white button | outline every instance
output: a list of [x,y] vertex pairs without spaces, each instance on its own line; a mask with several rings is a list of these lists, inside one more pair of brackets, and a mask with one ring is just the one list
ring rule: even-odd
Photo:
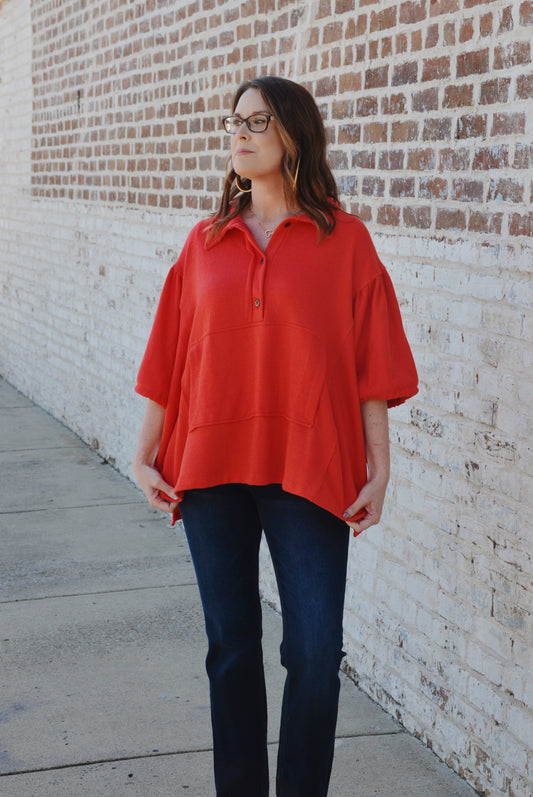
[[261,303],[260,300],[261,299],[255,299],[255,302],[254,300],[255,307],[259,307]]

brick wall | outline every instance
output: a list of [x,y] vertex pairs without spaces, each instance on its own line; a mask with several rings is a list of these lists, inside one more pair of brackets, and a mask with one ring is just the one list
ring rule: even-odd
[[[396,285],[422,379],[417,399],[390,412],[394,470],[384,522],[353,545],[347,594],[346,627],[347,666],[357,682],[484,794],[524,797],[533,791],[532,603],[533,341],[532,287],[533,237],[533,2],[453,0],[311,0],[202,0],[178,2],[159,0],[0,0],[0,135],[4,191],[0,192],[1,334],[0,373],[64,421],[128,475],[142,407],[131,389],[162,281],[193,222],[215,208],[224,172],[228,144],[219,123],[237,83],[260,72],[281,74],[305,83],[316,96],[328,129],[330,157],[347,207],[366,221]],[[263,575],[265,595],[276,600],[266,556]]]

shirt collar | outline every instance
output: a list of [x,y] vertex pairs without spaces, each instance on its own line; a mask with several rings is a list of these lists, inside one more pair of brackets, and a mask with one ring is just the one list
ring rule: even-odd
[[[216,238],[212,239],[205,244],[206,249],[210,249],[219,244],[228,232],[233,229],[241,229],[245,234],[249,232],[248,228],[243,219],[241,213],[233,218],[225,225]],[[290,216],[285,221],[300,223],[306,223],[315,224],[314,220],[306,213]]]

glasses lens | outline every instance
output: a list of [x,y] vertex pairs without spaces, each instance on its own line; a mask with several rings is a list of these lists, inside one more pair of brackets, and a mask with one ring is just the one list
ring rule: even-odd
[[248,122],[250,129],[254,132],[261,132],[265,131],[268,125],[269,121],[269,116],[262,114],[257,114],[249,117]]
[[232,116],[224,118],[223,123],[226,132],[231,134],[235,133],[242,123],[241,117]]

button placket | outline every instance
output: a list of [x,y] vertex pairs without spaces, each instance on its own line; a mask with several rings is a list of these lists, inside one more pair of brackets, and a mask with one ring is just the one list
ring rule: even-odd
[[262,319],[264,316],[264,287],[266,267],[266,257],[263,253],[255,265],[252,286],[252,300],[253,314],[254,318]]

